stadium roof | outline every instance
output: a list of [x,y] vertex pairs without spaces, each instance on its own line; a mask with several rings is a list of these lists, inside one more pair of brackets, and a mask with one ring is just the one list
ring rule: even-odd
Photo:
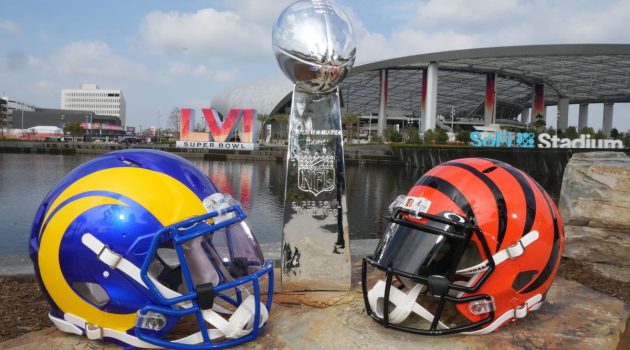
[[[448,115],[453,107],[459,117],[483,114],[486,78],[485,73],[496,73],[498,78],[496,88],[498,105],[497,118],[511,118],[520,113],[523,108],[532,106],[532,84],[541,83],[545,85],[545,105],[556,105],[559,97],[567,97],[571,103],[630,102],[630,44],[572,44],[568,45],[538,45],[471,49],[416,55],[385,60],[357,66],[350,73],[341,86],[341,91],[345,107],[358,113],[373,113],[378,111],[379,81],[379,70],[389,69],[388,107],[410,111],[419,114],[422,79],[422,70],[432,62],[439,63],[437,113]],[[239,88],[217,95],[213,100],[213,106],[223,113],[220,107],[254,107],[261,113],[274,113],[284,110],[291,97],[291,83],[285,78],[270,82],[257,82],[244,89]]]

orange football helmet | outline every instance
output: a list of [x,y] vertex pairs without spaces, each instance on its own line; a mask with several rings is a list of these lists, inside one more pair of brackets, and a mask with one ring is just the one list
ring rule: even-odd
[[[363,259],[362,286],[367,313],[384,326],[415,333],[437,335],[457,333],[482,334],[492,332],[507,322],[524,317],[541,306],[557,272],[564,245],[563,225],[557,209],[551,198],[539,184],[525,173],[505,163],[490,159],[469,158],[450,161],[435,167],[421,177],[406,195],[399,196],[390,207],[392,217],[373,255]],[[368,273],[368,268],[379,272]]]

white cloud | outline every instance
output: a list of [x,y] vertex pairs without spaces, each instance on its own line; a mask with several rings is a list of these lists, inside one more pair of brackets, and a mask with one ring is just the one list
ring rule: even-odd
[[197,77],[201,77],[206,76],[211,72],[203,65],[198,65],[192,72],[193,76]]
[[240,71],[236,68],[231,68],[233,69],[225,70],[221,70],[214,73],[213,78],[214,80],[222,82],[226,82],[235,80],[240,74]]
[[248,22],[238,13],[231,11],[219,11],[212,8],[205,8],[192,13],[168,12],[155,11],[150,13],[143,19],[140,29],[140,33],[144,40],[153,48],[165,53],[190,53],[204,56],[210,61],[250,60],[259,56],[271,54],[270,31],[255,23]]
[[474,2],[463,0],[431,0],[418,4],[414,13],[405,21],[399,21],[400,25],[393,28],[386,34],[380,30],[368,29],[351,9],[345,8],[353,22],[357,43],[358,63],[415,54],[483,47],[542,44],[585,43],[626,43],[630,41],[630,33],[627,29],[627,21],[630,16],[630,2],[622,0],[602,3],[578,1],[580,3],[551,2],[544,0],[481,0]]
[[433,27],[438,30],[442,28],[464,27],[485,25],[496,26],[500,23],[513,20],[515,16],[521,16],[526,14],[526,7],[521,1],[515,0],[479,0],[475,1],[463,0],[453,0],[449,1],[439,0],[432,0],[417,4],[415,22],[424,26]]
[[190,74],[190,66],[187,64],[179,62],[175,62],[173,63],[172,63],[168,70],[168,73],[175,76],[179,76],[186,75]]
[[56,83],[46,80],[41,80],[35,82],[30,85],[29,89],[33,90],[36,93],[44,95],[47,94],[51,94],[58,93],[62,88],[62,86]]
[[12,52],[0,57],[0,70],[6,70],[6,74],[13,74],[29,70],[37,69],[45,67],[45,63],[36,57],[19,52]]
[[202,77],[210,75],[210,70],[204,65],[199,65],[193,68],[192,66],[186,63],[179,62],[175,62],[170,65],[168,72],[171,76],[178,77],[192,76],[193,77]]
[[20,29],[19,25],[15,22],[7,19],[0,19],[0,29],[4,30],[12,34],[16,34],[20,33]]
[[274,21],[286,7],[296,0],[275,0],[271,1],[251,0],[240,0],[238,1],[224,1],[225,5],[244,18],[251,22],[254,22],[263,26],[269,29],[269,37],[271,34],[271,28]]
[[498,27],[490,36],[477,32],[480,44],[510,45],[556,43],[625,43],[630,40],[630,33],[627,29],[627,21],[630,16],[630,2],[624,1],[610,2],[604,6],[593,3],[587,3],[582,6],[573,6],[557,3],[549,3],[542,1],[535,1],[529,5],[526,16],[518,20],[513,20],[509,25]]
[[73,77],[77,79],[93,78],[91,79],[103,79],[109,81],[123,80],[124,81],[147,81],[152,79],[149,74],[147,69],[143,64],[139,64],[113,52],[107,44],[99,41],[92,41],[90,42],[73,42],[61,48],[52,58],[52,66],[58,75]]

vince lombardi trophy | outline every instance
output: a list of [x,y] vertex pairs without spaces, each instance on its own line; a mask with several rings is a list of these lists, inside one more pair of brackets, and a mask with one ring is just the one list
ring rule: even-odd
[[339,85],[349,72],[355,60],[356,50],[353,31],[348,18],[334,2],[325,0],[302,0],[292,4],[281,13],[273,28],[273,49],[279,65],[284,74],[295,83],[290,116],[285,195],[282,258],[282,291],[324,290],[349,290],[351,282],[351,268],[345,185],[344,152],[340,110]]

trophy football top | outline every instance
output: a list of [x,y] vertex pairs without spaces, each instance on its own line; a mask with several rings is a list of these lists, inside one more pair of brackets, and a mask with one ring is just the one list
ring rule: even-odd
[[307,92],[318,93],[331,91],[344,79],[354,63],[356,54],[356,47],[352,27],[346,14],[333,2],[325,0],[304,0],[296,2],[285,9],[280,15],[274,24],[272,37],[273,49],[279,65],[284,74],[301,89]]

